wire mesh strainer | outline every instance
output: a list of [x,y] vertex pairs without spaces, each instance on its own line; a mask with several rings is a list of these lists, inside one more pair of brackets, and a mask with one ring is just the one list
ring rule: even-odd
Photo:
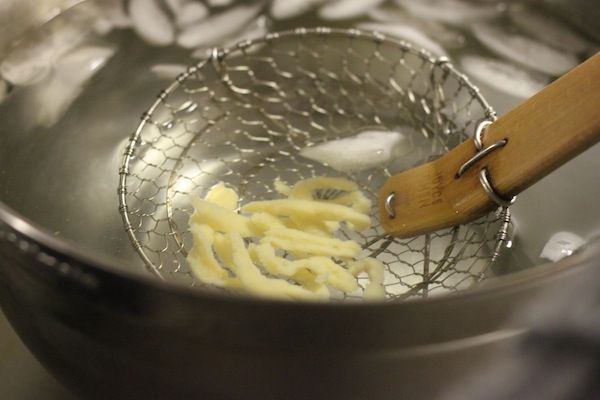
[[[472,84],[445,59],[435,59],[428,52],[413,48],[409,43],[362,31],[316,28],[271,34],[261,39],[246,41],[227,49],[214,49],[211,55],[178,77],[142,117],[142,121],[130,139],[120,171],[120,209],[130,240],[148,268],[160,278],[196,284],[185,259],[192,242],[187,226],[192,211],[191,196],[204,194],[220,180],[238,191],[242,202],[274,198],[273,181],[277,178],[290,183],[312,176],[338,176],[354,180],[374,203],[371,215],[376,222],[370,230],[359,233],[341,230],[341,237],[357,240],[363,247],[363,256],[375,256],[386,265],[384,286],[388,298],[404,298],[465,289],[486,276],[507,235],[510,223],[509,208],[499,210],[472,223],[408,239],[388,237],[377,221],[376,197],[379,188],[389,176],[439,156],[471,136],[481,120],[495,120],[495,113]],[[354,135],[372,127],[405,133],[408,141],[406,156],[378,167],[351,173],[343,173],[298,155],[302,149],[322,142]]]

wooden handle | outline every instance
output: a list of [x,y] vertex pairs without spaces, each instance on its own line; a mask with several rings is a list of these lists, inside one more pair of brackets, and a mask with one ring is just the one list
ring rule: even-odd
[[508,144],[485,160],[497,190],[509,197],[522,191],[563,164],[576,156],[600,140],[600,53],[597,54],[562,77],[502,117],[487,129],[484,140],[487,145],[503,138],[508,138]]
[[[400,236],[409,236],[470,221],[493,209],[495,205],[483,189],[479,180],[479,171],[486,166],[493,185],[500,195],[507,198],[517,194],[600,140],[600,52],[503,116],[487,128],[483,138],[484,147],[506,138],[507,144],[479,161],[458,179],[454,176],[462,164],[473,156],[477,151],[472,140],[464,142],[436,161],[391,177],[380,190],[380,215],[386,232]],[[391,191],[397,194],[394,206],[397,218],[390,218],[384,210],[384,202]]]

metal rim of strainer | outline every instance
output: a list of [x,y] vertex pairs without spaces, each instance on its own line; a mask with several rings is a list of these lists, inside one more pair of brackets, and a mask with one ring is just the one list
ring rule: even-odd
[[[142,114],[141,122],[130,138],[126,147],[119,172],[119,184],[118,188],[119,210],[128,236],[134,248],[148,269],[158,277],[164,279],[163,275],[146,253],[142,244],[137,236],[129,215],[129,210],[127,202],[127,179],[130,175],[130,164],[135,155],[135,150],[145,126],[149,122],[155,110],[164,102],[167,97],[181,86],[189,76],[194,74],[208,63],[218,63],[230,55],[243,52],[249,47],[291,36],[299,37],[313,35],[320,36],[337,36],[352,39],[362,39],[371,40],[376,43],[394,46],[405,52],[418,56],[436,66],[441,68],[459,82],[480,105],[485,115],[484,121],[495,121],[497,118],[494,110],[480,93],[479,89],[471,83],[467,76],[458,71],[450,62],[447,57],[436,58],[426,50],[416,48],[408,42],[398,39],[389,38],[377,32],[354,29],[343,29],[320,27],[316,28],[298,28],[293,30],[271,33],[259,38],[246,40],[226,48],[212,48],[207,57],[180,74],[176,78],[167,88],[160,91],[158,97],[148,110]],[[494,261],[508,239],[508,228],[510,220],[510,211],[507,205],[499,215],[499,219],[502,223],[496,234],[496,242],[490,259]]]

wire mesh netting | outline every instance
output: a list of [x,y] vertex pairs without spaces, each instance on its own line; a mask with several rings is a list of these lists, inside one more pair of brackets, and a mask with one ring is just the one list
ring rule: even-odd
[[[304,30],[269,35],[258,40],[244,42],[230,49],[213,51],[213,56],[190,68],[171,85],[142,117],[142,122],[130,140],[121,170],[120,201],[125,226],[136,249],[149,269],[162,278],[199,286],[186,263],[187,252],[193,241],[187,229],[194,195],[204,196],[215,183],[222,182],[238,191],[242,202],[278,198],[272,183],[277,179],[292,184],[302,179],[317,176],[345,177],[356,182],[374,205],[370,213],[374,222],[370,230],[359,232],[341,229],[339,238],[355,240],[363,246],[363,256],[374,256],[386,265],[384,284],[388,298],[401,299],[464,289],[486,276],[498,241],[503,220],[509,218],[507,210],[492,213],[472,223],[408,239],[388,237],[378,222],[377,191],[389,176],[439,156],[470,137],[480,120],[495,118],[493,111],[473,86],[444,59],[435,59],[428,53],[404,43],[366,32],[325,29]],[[299,154],[303,149],[328,141],[352,136],[365,130],[374,129],[403,133],[407,139],[404,155],[383,165],[356,172],[342,173],[325,164],[309,160]]]

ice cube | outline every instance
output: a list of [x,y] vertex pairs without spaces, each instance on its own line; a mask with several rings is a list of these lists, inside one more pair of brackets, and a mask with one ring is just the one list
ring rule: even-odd
[[174,41],[175,35],[175,29],[172,22],[167,14],[160,5],[158,0],[130,0],[128,9],[133,25],[134,29],[139,36],[148,43],[155,46],[165,46],[170,44]]
[[94,17],[93,27],[96,33],[103,35],[110,33],[114,29],[129,28],[132,24],[131,20],[125,11],[123,2],[120,0],[105,0],[102,4],[102,6],[90,3],[89,4]]
[[478,40],[491,50],[501,56],[533,69],[550,75],[557,76],[561,75],[569,70],[578,64],[578,59],[573,54],[560,51],[545,44],[535,40],[510,32],[496,24],[486,22],[472,24],[472,32]]
[[318,13],[321,18],[328,20],[336,20],[356,18],[362,16],[371,9],[381,4],[385,0],[333,0],[335,1],[330,1],[325,4],[319,9]]
[[456,49],[464,47],[466,42],[465,37],[461,32],[449,28],[442,23],[431,20],[423,20],[415,18],[403,9],[393,6],[383,6],[370,10],[368,14],[370,18],[377,22],[398,24],[405,26],[409,26],[422,32],[430,38],[435,38],[435,41],[445,48],[449,48]]
[[168,7],[171,13],[176,15],[181,12],[181,10],[185,5],[189,3],[194,0],[163,0],[165,5]]
[[426,35],[412,26],[399,24],[367,23],[361,23],[356,26],[366,30],[372,30],[391,36],[403,39],[414,44],[417,49],[423,48],[437,56],[447,56],[447,54],[443,47],[434,41]]
[[34,116],[35,123],[45,127],[49,127],[57,123],[62,116],[83,90],[85,83],[106,64],[115,51],[113,47],[89,46],[83,46],[73,50],[57,60],[54,66],[54,71],[49,80],[41,83],[33,88],[32,97],[33,108],[36,112]]
[[0,64],[0,72],[5,79],[15,85],[26,86],[37,84],[49,76],[51,69],[50,60],[35,58],[33,59],[25,60],[14,62],[15,60],[6,61]]
[[396,3],[404,8],[413,15],[424,20],[431,20],[443,22],[456,25],[466,25],[474,21],[491,18],[497,15],[503,10],[502,6],[487,4],[476,4],[459,0],[396,0]]
[[207,0],[208,5],[212,7],[221,7],[230,5],[233,1],[234,0]]
[[585,240],[572,232],[561,231],[553,234],[545,245],[539,257],[555,262],[556,262],[572,254],[580,247],[585,244]]
[[273,0],[270,7],[270,11],[272,18],[280,20],[293,18],[305,13],[316,5],[323,2],[325,0]]
[[400,157],[406,153],[407,148],[404,144],[406,139],[402,133],[389,131],[377,130],[369,130],[350,137],[324,142],[311,147],[304,148],[300,153],[301,156],[321,163],[329,166],[341,172],[346,172],[359,171],[371,168],[385,164],[395,157]]
[[79,47],[62,56],[55,64],[55,70],[54,72],[55,78],[59,79],[66,83],[74,85],[83,85],[98,71],[103,67],[114,54],[116,50],[114,47],[89,45]]
[[190,26],[182,31],[177,38],[177,43],[184,48],[192,48],[214,44],[230,36],[243,29],[258,13],[262,7],[262,3],[258,3],[251,5],[243,5],[235,7],[208,18],[201,22]]
[[39,37],[33,38],[13,50],[4,60],[0,65],[0,74],[7,80],[15,85],[24,86],[35,85],[47,79],[52,71],[53,65],[56,60],[88,38],[92,28],[84,24],[77,24],[73,23],[62,26],[58,29],[40,33]]
[[150,67],[151,72],[160,79],[164,79],[171,80],[175,79],[178,75],[186,71],[188,66],[181,64],[156,64]]
[[203,4],[199,2],[188,2],[183,4],[177,13],[175,14],[176,24],[178,27],[182,27],[190,25],[198,22],[202,20],[208,16],[209,12],[207,7]]
[[[227,39],[220,44],[221,47],[226,48],[233,46],[243,41],[256,39],[265,36],[269,30],[269,21],[265,16],[261,16],[249,24],[246,28]],[[204,58],[209,56],[210,52],[211,46],[202,46],[192,51],[191,57],[196,58]],[[260,45],[256,45],[244,50],[250,53],[259,49]]]
[[80,94],[83,90],[82,86],[69,83],[55,77],[51,77],[48,81],[44,82],[36,87],[31,101],[32,107],[35,111],[33,118],[36,125],[40,125],[44,127],[50,127],[57,123],[73,102]]
[[498,90],[516,97],[525,98],[531,97],[549,83],[549,77],[538,73],[526,71],[514,65],[499,60],[472,55],[466,55],[461,58],[460,63],[465,73],[469,76]]

